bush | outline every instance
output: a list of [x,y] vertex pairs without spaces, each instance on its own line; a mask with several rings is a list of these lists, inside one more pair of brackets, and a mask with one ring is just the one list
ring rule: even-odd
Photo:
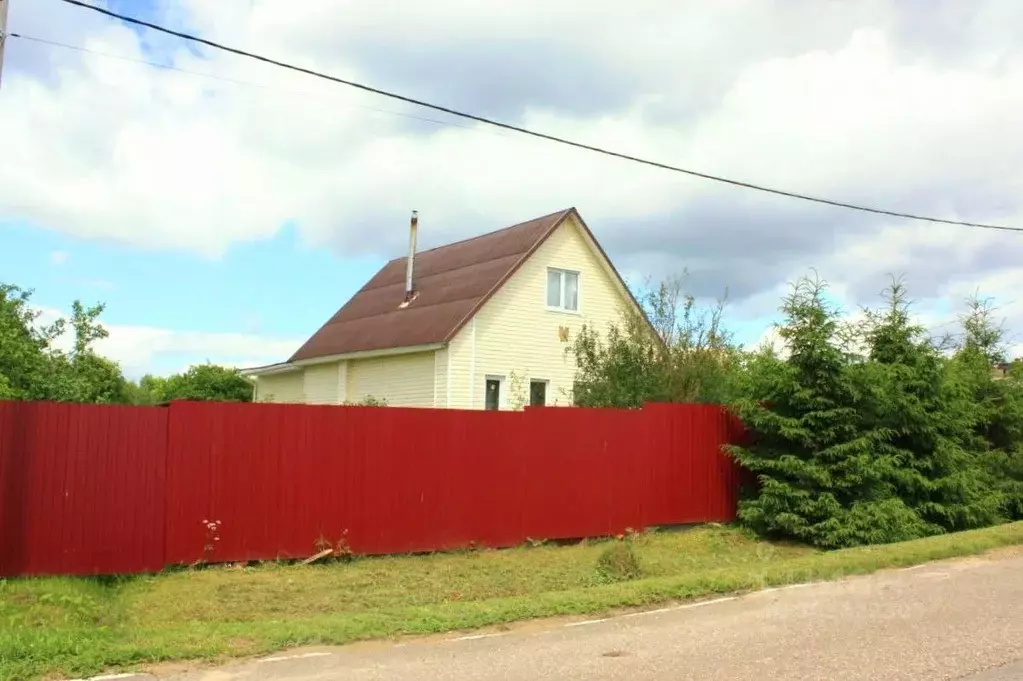
[[698,310],[695,298],[683,291],[683,277],[675,277],[643,292],[637,297],[642,311],[625,314],[620,322],[602,330],[584,326],[568,351],[574,354],[578,368],[572,400],[576,406],[593,407],[637,408],[648,402],[687,402],[724,403],[733,398],[740,354],[722,324],[724,299],[711,310]]
[[642,572],[637,555],[631,542],[618,540],[608,545],[599,555],[597,563],[597,573],[601,581],[611,583],[637,579],[642,576]]

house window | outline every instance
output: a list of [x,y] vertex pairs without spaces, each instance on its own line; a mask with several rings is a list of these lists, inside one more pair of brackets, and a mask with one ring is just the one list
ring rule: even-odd
[[579,272],[552,268],[547,269],[547,304],[548,308],[573,312],[578,311],[579,283]]
[[499,410],[500,404],[500,396],[501,380],[498,378],[487,378],[485,385],[485,410]]
[[545,406],[546,400],[547,380],[530,380],[530,406]]

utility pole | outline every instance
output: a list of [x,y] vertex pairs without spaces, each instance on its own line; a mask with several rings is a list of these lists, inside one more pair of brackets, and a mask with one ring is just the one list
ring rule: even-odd
[[4,55],[5,45],[8,37],[7,26],[7,22],[8,8],[11,0],[0,0],[0,84],[2,84],[2,78]]

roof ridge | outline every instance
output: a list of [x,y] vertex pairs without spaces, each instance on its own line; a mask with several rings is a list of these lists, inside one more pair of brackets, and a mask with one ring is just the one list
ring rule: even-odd
[[[575,208],[569,207],[552,213],[534,218],[512,225],[444,244],[416,252],[417,257],[419,255],[473,241],[516,228],[531,223],[552,218],[556,216],[562,216]],[[407,255],[390,259],[387,264],[407,259]]]

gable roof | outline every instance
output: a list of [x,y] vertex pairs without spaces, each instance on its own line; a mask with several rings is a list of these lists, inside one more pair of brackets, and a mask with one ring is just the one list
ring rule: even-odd
[[415,253],[414,286],[418,295],[404,308],[399,307],[405,296],[405,275],[407,256],[391,260],[292,355],[288,362],[360,352],[447,343],[569,216],[574,216],[622,284],[621,278],[575,209],[570,208],[477,237]]

